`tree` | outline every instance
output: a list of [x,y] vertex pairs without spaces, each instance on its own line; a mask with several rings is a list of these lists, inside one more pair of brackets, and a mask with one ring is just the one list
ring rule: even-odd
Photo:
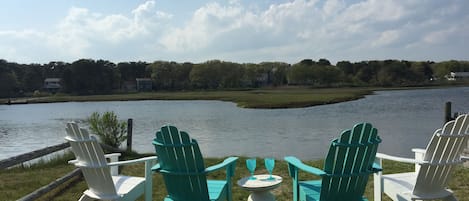
[[81,59],[72,63],[69,68],[70,72],[66,69],[64,72],[63,81],[66,85],[67,91],[74,93],[83,94],[99,94],[110,93],[116,86],[115,82],[119,82],[119,80],[115,80],[115,73],[117,73],[116,65],[108,61],[102,60],[95,61],[88,59]]
[[271,67],[270,71],[271,73],[271,83],[275,86],[279,86],[283,85],[287,83],[287,72],[290,66],[289,64],[280,62],[270,62],[268,63]]
[[460,62],[453,60],[449,61],[447,61],[436,63],[434,66],[433,64],[433,69],[434,75],[438,78],[442,79],[451,72],[457,72],[464,71],[463,67]]
[[174,62],[168,62],[158,61],[153,63],[148,66],[151,72],[151,77],[154,82],[157,89],[173,90],[177,90],[186,89],[190,88],[190,84],[189,75],[192,69],[193,63],[185,63],[181,64]]
[[343,71],[345,75],[351,75],[356,73],[354,67],[354,66],[351,62],[347,61],[339,61],[336,65],[339,69]]
[[312,70],[312,66],[306,65],[309,63],[307,62],[299,62],[301,63],[294,64],[290,69],[287,75],[288,82],[289,84],[298,85],[308,85],[313,84],[314,76]]
[[103,143],[118,149],[122,142],[126,140],[127,134],[126,122],[124,121],[119,122],[115,113],[111,111],[112,112],[106,112],[101,115],[100,113],[96,112],[92,113],[89,119],[90,126],[90,130],[98,136]]
[[412,70],[413,75],[411,78],[412,81],[416,83],[428,82],[432,77],[433,73],[429,63],[427,62],[412,62],[410,68],[411,72]]
[[10,68],[10,64],[5,60],[0,60],[0,97],[11,97],[16,95],[15,92],[18,86],[18,83],[16,75],[14,71]]
[[300,64],[308,66],[312,66],[315,62],[311,59],[302,59],[304,60],[300,61]]
[[314,83],[319,86],[331,86],[335,83],[341,82],[342,78],[342,73],[337,67],[329,66],[323,66],[319,65],[314,67],[313,68],[313,73]]
[[317,64],[323,66],[330,66],[331,64],[329,60],[322,58],[318,60]]
[[137,78],[141,78],[150,77],[150,75],[146,70],[147,65],[148,67],[148,63],[144,62],[121,62],[117,64],[117,68],[119,72],[120,76],[122,82],[127,81],[135,81],[136,79]]
[[17,88],[17,82],[15,74],[11,72],[0,72],[0,97],[12,97],[16,96],[15,92]]
[[407,68],[406,62],[391,60],[385,60],[383,65],[380,69],[377,76],[378,81],[380,85],[385,86],[398,86],[405,85],[409,84],[410,76],[411,78],[413,73],[412,73],[408,67]]
[[255,87],[256,84],[257,72],[258,65],[257,64],[249,63],[243,65],[243,75],[241,79],[240,85],[243,87]]
[[218,61],[207,61],[207,62],[200,64],[196,65],[195,64],[190,73],[189,78],[193,87],[201,89],[215,89],[219,87],[220,86],[220,82],[221,76],[220,78],[219,68],[214,67],[220,62]]
[[42,66],[38,65],[31,65],[27,67],[25,67],[25,72],[23,78],[22,77],[23,88],[25,91],[29,91],[40,90],[43,88],[44,79],[43,74],[43,70]]
[[219,88],[236,88],[240,86],[241,78],[242,78],[244,69],[238,64],[230,62],[220,62],[218,63],[217,64],[218,72],[221,73],[217,76],[220,76],[220,83]]
[[366,62],[362,62],[358,63],[355,63],[353,67],[357,69],[357,73],[355,75],[356,80],[357,80],[363,83],[370,84],[372,83],[370,83],[376,74],[376,73],[375,69]]

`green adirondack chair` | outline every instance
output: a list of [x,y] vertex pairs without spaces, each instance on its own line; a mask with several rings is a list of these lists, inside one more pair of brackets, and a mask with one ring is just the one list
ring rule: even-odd
[[[358,201],[367,200],[363,195],[368,180],[368,176],[376,171],[380,171],[379,167],[373,164],[375,157],[378,145],[381,141],[377,133],[377,129],[368,123],[361,123],[355,125],[352,129],[343,131],[339,139],[332,140],[325,162],[323,170],[303,164],[299,159],[289,156],[284,158],[288,163],[289,173],[293,180],[293,201]],[[320,176],[321,180],[299,181],[299,170],[316,175]]]
[[[162,174],[168,194],[164,200],[169,201],[217,201],[222,200],[231,201],[231,178],[234,174],[237,157],[229,157],[219,164],[206,168],[197,141],[190,138],[186,132],[180,131],[175,126],[163,126],[156,134],[156,138],[152,141],[160,162],[151,169]],[[226,169],[226,180],[207,180],[206,176],[208,173],[221,169]]]

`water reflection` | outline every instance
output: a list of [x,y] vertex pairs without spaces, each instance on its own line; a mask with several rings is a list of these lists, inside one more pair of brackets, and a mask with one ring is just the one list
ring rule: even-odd
[[411,157],[410,148],[425,146],[435,129],[442,126],[444,103],[452,100],[454,111],[469,111],[469,86],[461,88],[416,90],[380,91],[363,99],[342,103],[297,109],[247,109],[237,108],[234,103],[217,101],[134,101],[112,102],[73,102],[65,103],[0,106],[0,159],[63,142],[65,123],[71,120],[80,122],[80,126],[87,127],[85,120],[92,112],[115,111],[120,119],[134,118],[134,148],[140,152],[154,152],[151,142],[157,129],[166,124],[171,124],[190,133],[200,144],[203,154],[210,157],[221,157],[231,155],[239,155],[265,157],[273,153],[279,158],[288,155],[295,155],[302,159],[316,159],[324,157],[331,140],[339,136],[342,130],[351,128],[355,124],[361,122],[370,122],[377,128],[383,141],[379,149],[383,152]]

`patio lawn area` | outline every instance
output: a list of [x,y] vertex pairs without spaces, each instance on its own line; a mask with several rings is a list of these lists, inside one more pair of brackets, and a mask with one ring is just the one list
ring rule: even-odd
[[[69,165],[66,161],[74,156],[70,154],[58,159],[56,159],[51,162],[38,164],[31,167],[24,168],[20,167],[0,171],[0,190],[1,200],[15,200],[49,183],[71,171],[76,167]],[[40,198],[39,200],[78,200],[82,193],[88,187],[82,178],[69,185],[63,185],[56,190]],[[274,174],[283,177],[283,183],[276,189],[272,191],[278,201],[283,201],[292,200],[292,181],[289,176],[286,162],[282,160],[276,160]],[[455,193],[457,198],[461,201],[469,201],[469,168],[459,166],[453,175],[449,186]],[[236,166],[236,172],[233,181],[233,201],[242,201],[247,200],[249,193],[237,186],[236,181],[241,178],[249,175],[245,162],[246,157],[240,157]],[[153,180],[153,200],[162,200],[166,194],[165,187],[161,175],[154,173]],[[384,161],[384,174],[411,171],[414,165]],[[123,166],[121,174],[137,176],[143,176],[144,172],[144,168],[143,163],[134,165]],[[370,176],[365,195],[369,200],[373,200],[373,177]],[[262,158],[258,158],[256,172],[256,174],[267,174]],[[218,171],[208,176],[212,179],[225,179],[224,171]],[[212,165],[222,161],[222,158],[217,159],[211,158],[205,160],[206,166]],[[322,160],[316,161],[308,161],[307,164],[322,168],[323,164]],[[312,179],[319,178],[302,173],[299,178],[306,179]],[[131,158],[141,157],[144,155],[139,155]],[[389,201],[390,199],[386,197],[383,199]]]

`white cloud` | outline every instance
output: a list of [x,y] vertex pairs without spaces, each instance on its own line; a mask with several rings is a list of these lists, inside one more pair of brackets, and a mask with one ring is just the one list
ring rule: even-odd
[[386,46],[393,43],[399,39],[399,31],[393,30],[390,30],[382,32],[377,40],[373,41],[372,45],[373,47]]
[[160,42],[170,51],[180,52],[189,51],[194,51],[208,46],[214,38],[223,33],[239,28],[243,23],[242,21],[244,17],[240,8],[233,6],[222,6],[217,3],[211,3],[195,11],[193,17],[185,27],[179,28],[178,27],[174,28],[166,35],[161,38]]
[[[437,53],[425,51],[443,44],[448,47],[445,51],[454,52],[457,57],[468,51],[468,47],[461,47],[461,43],[469,34],[469,13],[463,11],[469,10],[469,2],[462,0],[441,1],[437,0],[418,0],[404,1],[382,0],[364,0],[352,3],[344,0],[294,0],[262,7],[242,4],[244,1],[233,0],[224,3],[217,1],[203,5],[194,11],[189,19],[180,19],[177,11],[166,12],[158,9],[158,2],[152,1],[144,2],[128,13],[105,14],[96,12],[90,8],[71,8],[65,17],[47,31],[25,30],[0,30],[0,55],[6,55],[7,59],[20,60],[24,57],[41,61],[60,58],[67,60],[74,60],[82,57],[118,60],[170,60],[199,62],[210,59],[223,59],[238,62],[257,62],[269,60],[296,62],[304,58],[327,58],[333,61],[346,59],[353,60],[397,58],[408,59],[430,58]],[[27,44],[37,47],[36,51],[41,50],[41,54],[33,54]],[[174,22],[184,22],[179,25]],[[452,51],[450,47],[458,48]]]
[[[46,35],[44,47],[49,48],[52,52],[59,49],[58,54],[67,59],[92,58],[115,59],[115,55],[108,55],[113,53],[120,55],[124,55],[124,57],[135,58],[140,51],[135,51],[136,48],[144,49],[148,47],[148,44],[158,45],[152,37],[158,37],[155,33],[162,34],[163,27],[167,25],[163,24],[172,18],[171,14],[156,10],[154,1],[147,1],[132,11],[130,16],[123,14],[104,15],[100,13],[96,13],[84,8],[71,8],[68,13],[56,26],[54,32],[41,34]],[[126,57],[124,53],[116,53],[116,48],[123,48],[119,51],[131,50]],[[144,40],[147,44],[141,44]],[[131,55],[133,51],[136,55]]]
[[327,0],[324,4],[323,9],[325,16],[329,16],[334,15],[338,13],[344,9],[346,5],[344,1],[342,0]]
[[432,44],[441,43],[447,42],[448,39],[451,34],[454,33],[454,29],[450,30],[440,30],[432,32],[426,35],[423,39],[424,42]]

